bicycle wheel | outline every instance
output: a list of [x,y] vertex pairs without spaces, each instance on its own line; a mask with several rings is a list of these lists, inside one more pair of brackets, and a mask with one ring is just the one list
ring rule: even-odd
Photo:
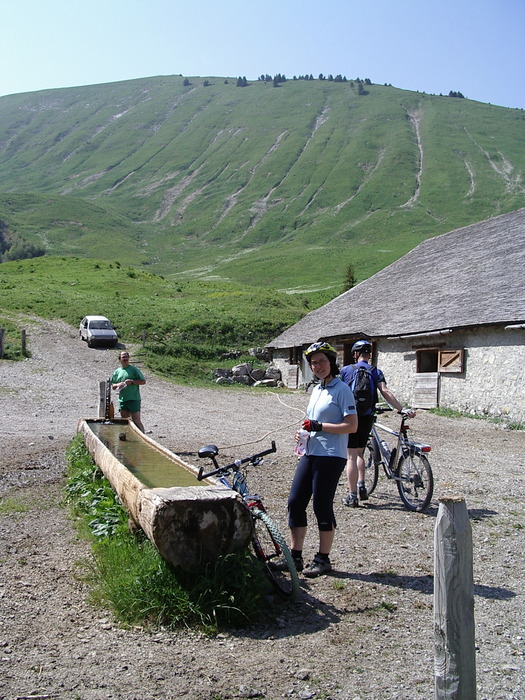
[[379,467],[374,458],[374,450],[371,441],[368,441],[367,445],[364,451],[363,456],[365,467],[365,486],[369,495],[373,492],[377,484],[379,471]]
[[400,497],[404,504],[409,510],[416,511],[422,511],[428,507],[433,493],[433,476],[431,468],[427,458],[423,455],[407,450],[400,459],[395,474],[396,481]]
[[[264,564],[266,574],[281,596],[285,598],[296,598],[300,589],[299,580],[292,555],[280,531],[267,513],[257,508],[250,508],[254,521],[254,531],[252,535],[252,545],[258,559]],[[288,566],[288,571],[276,571],[270,568],[269,563],[281,557],[282,555],[285,559]]]

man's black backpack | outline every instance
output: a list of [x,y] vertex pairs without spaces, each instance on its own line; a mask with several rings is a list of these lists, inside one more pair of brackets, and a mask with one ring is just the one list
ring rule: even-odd
[[369,415],[374,411],[377,400],[377,391],[374,379],[372,373],[372,367],[354,366],[354,370],[349,385],[353,392],[356,404],[356,409],[359,416],[365,415]]

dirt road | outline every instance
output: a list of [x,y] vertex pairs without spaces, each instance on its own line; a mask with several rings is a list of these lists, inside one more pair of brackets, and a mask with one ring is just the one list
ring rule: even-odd
[[[243,630],[230,630],[211,640],[194,631],[167,632],[120,629],[109,613],[86,604],[86,586],[75,574],[77,560],[89,555],[61,505],[65,447],[75,433],[78,418],[97,416],[99,383],[117,366],[117,351],[88,349],[72,328],[62,324],[26,320],[31,359],[16,363],[0,361],[0,426],[1,432],[0,509],[0,700],[30,697],[91,700],[138,700],[159,699],[224,700],[232,698],[368,700],[423,700],[433,696],[433,539],[438,496],[457,492],[465,497],[473,530],[478,698],[488,700],[525,698],[524,508],[525,434],[473,419],[452,420],[421,413],[411,422],[414,437],[431,443],[436,483],[435,501],[427,514],[410,513],[402,508],[394,486],[382,478],[369,506],[350,511],[342,506],[343,482],[337,500],[338,530],[333,551],[334,575],[302,581],[302,598],[279,614]],[[145,370],[147,383],[143,390],[143,420],[152,437],[190,460],[199,446],[212,442],[222,447],[224,456],[243,456],[277,441],[276,459],[265,462],[255,483],[275,519],[286,532],[286,497],[294,466],[292,434],[308,401],[304,393],[278,395],[266,392],[184,388],[159,380]],[[316,552],[314,532],[307,539],[307,556]]]

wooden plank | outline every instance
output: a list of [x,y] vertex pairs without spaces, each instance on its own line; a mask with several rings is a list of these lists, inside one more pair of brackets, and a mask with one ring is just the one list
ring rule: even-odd
[[439,373],[435,372],[430,373],[421,373],[415,375],[414,390],[414,408],[434,408],[438,406],[438,397]]

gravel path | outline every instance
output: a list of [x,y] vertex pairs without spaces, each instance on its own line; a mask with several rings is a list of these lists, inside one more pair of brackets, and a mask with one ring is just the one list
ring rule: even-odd
[[[0,700],[34,698],[142,700],[157,699],[225,700],[231,698],[377,700],[425,700],[433,696],[433,539],[438,497],[455,492],[465,496],[473,529],[478,700],[525,698],[524,508],[525,435],[477,420],[441,418],[422,412],[411,422],[415,438],[432,443],[431,461],[436,477],[435,500],[427,514],[408,513],[401,505],[394,485],[382,478],[369,506],[349,511],[340,504],[343,482],[337,497],[338,530],[333,551],[334,574],[314,580],[302,579],[302,598],[279,615],[242,631],[232,630],[211,640],[194,631],[147,633],[140,629],[121,629],[110,614],[87,605],[85,584],[76,576],[76,562],[89,554],[86,544],[79,540],[61,504],[65,447],[74,435],[79,418],[97,416],[99,382],[117,367],[117,351],[90,349],[78,339],[76,330],[64,324],[27,319],[28,343],[33,357],[23,362],[0,361],[0,428],[1,432],[0,505],[13,501],[26,507],[23,512],[0,513]],[[143,422],[153,438],[192,462],[197,447],[214,441],[224,457],[250,454],[277,442],[276,458],[266,461],[253,481],[275,519],[286,532],[286,498],[294,466],[292,434],[308,400],[304,393],[277,394],[271,391],[194,389],[163,382],[146,371],[147,384],[143,389]],[[316,552],[314,531],[307,537],[307,556]],[[382,420],[395,426],[396,418]]]

